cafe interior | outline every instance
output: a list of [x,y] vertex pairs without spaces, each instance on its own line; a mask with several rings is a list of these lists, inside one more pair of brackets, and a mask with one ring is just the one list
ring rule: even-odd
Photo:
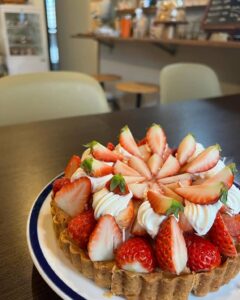
[[[3,299],[103,299],[154,300],[160,299],[177,300],[192,300],[201,295],[203,300],[240,300],[240,177],[234,170],[240,167],[240,0],[0,0],[0,187],[3,206],[0,211],[0,238],[3,243],[0,252],[0,280],[3,286]],[[69,207],[68,200],[76,194],[85,192],[89,183],[92,197],[78,213],[83,213],[84,230],[90,230],[89,206],[94,212],[95,229],[91,232],[86,249],[80,253],[79,244],[74,243],[74,234],[80,236],[83,229],[76,233],[75,215],[76,206]],[[116,216],[112,211],[115,204],[109,205],[104,197],[96,204],[100,187],[107,189],[107,180],[101,187],[101,176],[108,176],[110,193],[120,189],[119,199],[129,192],[134,212],[128,225],[121,227],[118,222],[122,211]],[[194,243],[198,243],[192,259],[196,263],[200,242],[215,244],[220,251],[211,269],[193,269],[190,256]],[[148,247],[148,257],[154,251],[150,274],[144,275],[147,271],[139,261],[123,267],[119,257],[131,249]],[[166,235],[178,237],[177,242],[172,241],[171,247],[181,254],[181,261],[174,256],[171,269],[167,264],[170,255],[161,243],[164,239],[166,219],[172,228]],[[227,252],[220,246],[226,241],[217,241],[219,218],[226,228],[234,218],[234,234],[229,228],[232,252]],[[159,203],[168,202],[168,210],[162,211]],[[93,234],[98,229],[103,235],[99,240]],[[111,270],[109,260],[114,258],[117,262]],[[195,236],[190,244],[186,232]],[[108,237],[104,235],[103,226],[108,227]],[[67,229],[70,233],[70,242],[64,234]],[[227,191],[229,200],[221,200]],[[184,266],[184,254],[187,258]],[[103,267],[102,260],[107,260]]]

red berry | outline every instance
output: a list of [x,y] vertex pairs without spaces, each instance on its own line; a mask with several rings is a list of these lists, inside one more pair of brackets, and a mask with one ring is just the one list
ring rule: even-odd
[[187,265],[191,270],[195,272],[204,271],[209,271],[213,269],[221,264],[221,258],[220,253],[217,247],[215,246],[209,241],[201,237],[194,234],[187,234],[185,237],[186,244],[188,252],[188,260]]
[[112,151],[116,148],[115,147],[113,143],[109,142],[108,144],[107,142],[107,148]]
[[96,223],[93,210],[88,210],[78,215],[71,220],[68,225],[68,231],[70,236],[76,243],[81,248],[86,248],[91,234],[95,227]]
[[116,258],[117,267],[131,271],[140,272],[138,271],[147,273],[153,271],[155,267],[155,260],[152,248],[150,244],[145,239],[137,237],[135,237],[130,239],[125,242],[117,249]]
[[54,195],[66,184],[70,182],[70,179],[65,177],[60,178],[56,179],[53,183],[53,195]]

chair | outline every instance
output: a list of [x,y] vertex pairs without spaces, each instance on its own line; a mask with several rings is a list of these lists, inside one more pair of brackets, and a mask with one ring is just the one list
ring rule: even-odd
[[71,72],[42,72],[44,73],[25,74],[21,75],[9,76],[0,79],[0,126],[5,125],[60,118],[74,116],[101,113],[108,112],[109,108],[103,90],[96,80],[89,76],[84,74]]
[[220,84],[216,74],[211,68],[205,65],[200,64],[184,63],[177,63],[164,67],[160,73],[160,101],[164,104],[179,101],[214,97],[222,95]]

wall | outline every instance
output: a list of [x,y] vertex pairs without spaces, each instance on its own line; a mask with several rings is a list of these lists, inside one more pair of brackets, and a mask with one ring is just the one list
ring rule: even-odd
[[219,77],[224,94],[228,94],[240,92],[240,49],[226,49],[202,47],[178,47],[177,54],[172,56],[154,45],[131,43],[132,44],[122,43],[117,43],[114,49],[111,51],[104,46],[101,47],[101,63],[100,67],[102,72],[116,72],[121,75],[127,80],[135,80],[158,83],[159,79],[159,71],[168,64],[179,62],[191,62],[207,64],[215,70]]
[[97,72],[97,68],[98,64],[97,59],[97,44],[91,40],[75,39],[71,38],[71,34],[82,32],[88,32],[90,23],[90,11],[89,0],[56,0],[57,17],[58,27],[58,36],[60,59],[60,66],[61,70],[69,70],[82,72],[91,74]]

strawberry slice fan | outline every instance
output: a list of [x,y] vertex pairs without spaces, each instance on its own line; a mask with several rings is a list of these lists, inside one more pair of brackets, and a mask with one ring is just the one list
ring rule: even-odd
[[90,142],[81,156],[73,155],[65,169],[64,176],[53,183],[51,209],[55,231],[61,247],[74,264],[83,275],[94,280],[98,286],[110,289],[113,294],[124,296],[128,299],[157,299],[159,294],[165,299],[187,299],[190,292],[200,296],[216,290],[236,276],[240,269],[240,191],[234,183],[236,168],[234,162],[226,165],[220,158],[220,146],[216,144],[206,148],[195,140],[194,136],[190,133],[183,138],[176,150],[168,146],[166,134],[160,125],[154,124],[147,130],[145,137],[137,143],[128,126],[122,127],[119,138],[119,142],[116,146],[109,142],[106,147],[97,141]]

